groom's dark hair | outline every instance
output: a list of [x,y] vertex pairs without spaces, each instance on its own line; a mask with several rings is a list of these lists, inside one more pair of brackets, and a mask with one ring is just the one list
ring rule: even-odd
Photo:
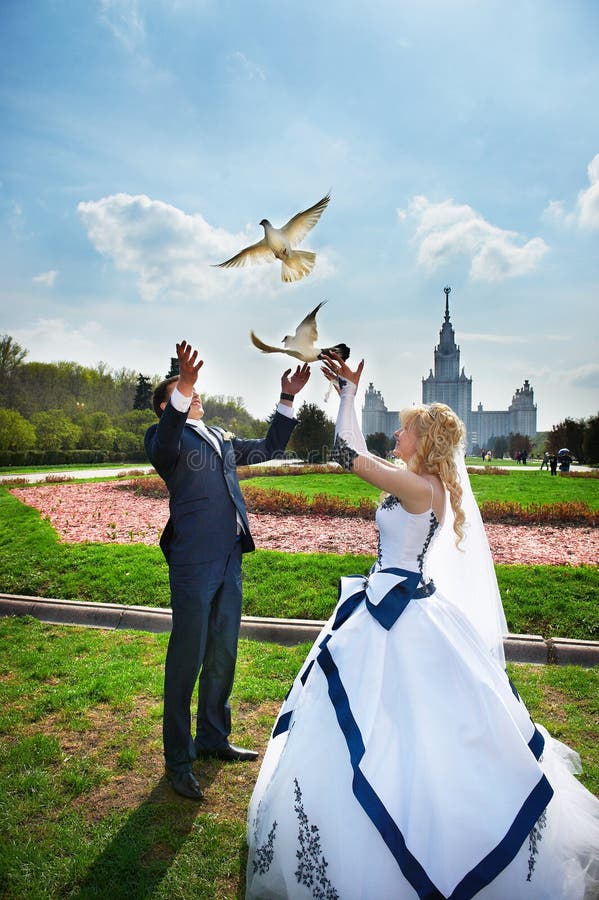
[[169,387],[178,381],[179,375],[174,375],[160,382],[154,391],[152,401],[153,408],[159,419],[163,411],[160,404],[168,402],[170,395]]

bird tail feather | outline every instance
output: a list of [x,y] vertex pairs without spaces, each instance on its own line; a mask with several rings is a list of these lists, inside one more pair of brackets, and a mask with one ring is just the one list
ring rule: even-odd
[[280,352],[278,349],[267,345],[258,338],[252,330],[250,333],[251,340],[255,347],[256,347],[265,353]]
[[282,260],[282,264],[281,277],[283,282],[293,282],[299,280],[311,272],[315,264],[316,256],[314,252],[302,250],[294,250],[289,256]]

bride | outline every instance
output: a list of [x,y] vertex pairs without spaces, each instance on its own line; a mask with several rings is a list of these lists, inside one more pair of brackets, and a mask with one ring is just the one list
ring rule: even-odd
[[341,579],[338,603],[300,670],[275,723],[248,812],[247,898],[325,898],[331,900],[405,900],[411,899],[586,900],[599,896],[599,802],[571,774],[580,771],[578,756],[534,723],[506,674],[502,638],[507,629],[488,545],[463,461],[464,426],[448,406],[438,403],[404,410],[394,452],[405,467],[370,456],[357,423],[353,404],[364,362],[354,372],[334,353],[322,371],[341,385],[334,456],[341,465],[388,494],[376,510],[380,551],[368,577],[350,575]]

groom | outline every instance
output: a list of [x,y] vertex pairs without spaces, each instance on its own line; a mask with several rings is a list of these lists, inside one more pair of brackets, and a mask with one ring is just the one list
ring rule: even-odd
[[[296,423],[292,410],[293,397],[305,386],[311,372],[306,364],[282,375],[281,398],[264,440],[239,439],[219,429],[204,426],[202,400],[194,388],[203,361],[186,341],[177,344],[179,375],[161,382],[154,392],[153,405],[159,421],[146,431],[145,446],[149,459],[168,487],[170,498],[170,516],[159,543],[168,562],[172,613],[172,626],[165,667],[163,738],[167,774],[176,793],[199,801],[204,796],[192,771],[192,762],[199,756],[211,756],[228,761],[254,760],[258,753],[232,745],[228,740],[231,729],[229,698],[233,683],[242,605],[241,554],[255,549],[235,466],[262,462],[282,454]],[[191,735],[190,705],[199,673],[199,691],[195,741]]]

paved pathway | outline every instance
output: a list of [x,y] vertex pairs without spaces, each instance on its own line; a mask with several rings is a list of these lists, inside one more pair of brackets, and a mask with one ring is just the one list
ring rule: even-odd
[[125,475],[131,472],[142,472],[146,473],[152,471],[153,466],[141,464],[132,464],[126,467],[102,468],[59,470],[43,469],[45,470],[37,472],[8,474],[8,473],[0,474],[0,482],[16,478],[25,479],[30,483],[34,483],[43,481],[48,477],[60,477],[71,478],[75,480],[103,477],[116,477],[120,475]]

